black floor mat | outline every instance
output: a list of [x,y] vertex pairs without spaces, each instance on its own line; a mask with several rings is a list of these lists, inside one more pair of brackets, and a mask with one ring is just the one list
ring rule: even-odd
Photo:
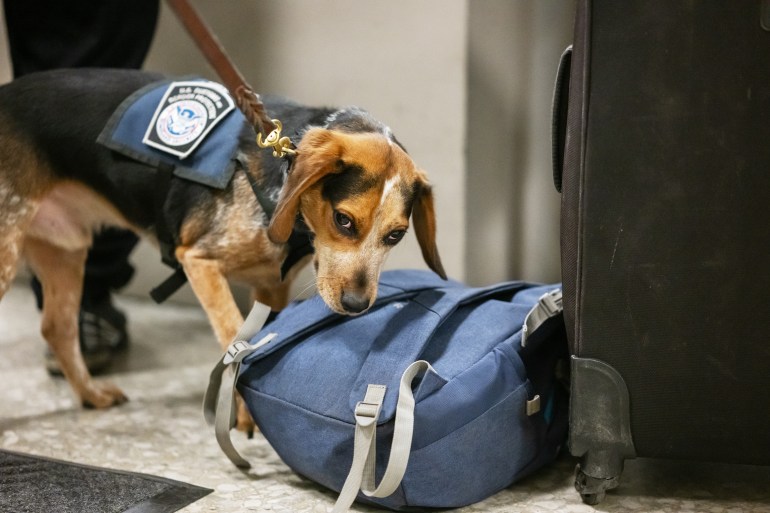
[[142,474],[99,468],[30,455],[0,450],[0,513],[169,513],[174,512],[208,494],[211,490],[168,479]]

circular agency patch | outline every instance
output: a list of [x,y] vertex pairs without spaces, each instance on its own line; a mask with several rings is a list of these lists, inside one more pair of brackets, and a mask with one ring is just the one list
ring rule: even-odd
[[234,102],[222,85],[207,81],[171,82],[157,107],[143,140],[144,144],[174,155],[182,159],[190,155],[205,138],[218,122],[222,120],[234,107]]
[[193,100],[183,100],[174,104],[166,106],[163,111],[159,114],[155,129],[162,142],[170,146],[177,147],[186,145],[198,138],[204,132],[208,119],[207,109],[200,103]]

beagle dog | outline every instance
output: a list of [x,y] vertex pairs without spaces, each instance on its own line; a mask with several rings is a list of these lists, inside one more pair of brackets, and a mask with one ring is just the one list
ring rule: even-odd
[[[427,178],[387,127],[356,107],[340,110],[307,107],[277,98],[264,101],[268,112],[283,121],[285,133],[297,134],[297,153],[289,164],[257,146],[253,128],[245,121],[238,135],[235,171],[224,188],[217,189],[175,176],[170,179],[158,209],[157,169],[96,143],[103,128],[122,101],[136,91],[165,77],[139,70],[81,69],[44,72],[25,76],[0,87],[0,298],[14,279],[18,261],[24,258],[43,287],[42,333],[60,364],[64,374],[85,407],[106,408],[127,400],[117,386],[91,378],[79,350],[77,317],[80,305],[85,258],[94,232],[105,226],[126,227],[157,242],[161,227],[172,234],[174,256],[206,313],[222,349],[227,347],[244,321],[228,287],[230,279],[250,284],[255,298],[277,310],[287,305],[290,282],[301,266],[296,264],[282,277],[292,237],[304,235],[311,245],[318,292],[329,307],[342,315],[365,313],[376,297],[378,279],[385,257],[407,232],[410,216],[427,266],[446,278],[436,246],[433,199]],[[274,210],[265,207],[265,198],[273,201]]]

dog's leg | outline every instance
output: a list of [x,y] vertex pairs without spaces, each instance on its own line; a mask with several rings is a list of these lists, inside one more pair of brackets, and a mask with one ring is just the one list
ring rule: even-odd
[[252,299],[269,306],[274,311],[279,311],[286,307],[289,301],[290,282],[287,280],[276,284],[272,288],[254,287],[252,289]]
[[94,382],[84,362],[79,343],[78,322],[85,262],[88,249],[65,250],[39,239],[29,238],[24,242],[24,253],[29,263],[42,285],[43,291],[42,333],[60,364],[65,376],[85,407],[104,408],[125,402],[127,398],[118,387],[106,382]]
[[[176,253],[177,259],[182,265],[192,288],[207,315],[223,351],[227,349],[243,323],[243,318],[232,295],[229,284],[220,269],[219,263],[201,256],[195,250],[179,247]],[[237,414],[236,429],[248,433],[249,439],[253,435],[255,424],[248,411],[239,393],[236,397],[237,407]]]
[[206,258],[193,249],[179,247],[176,253],[177,258],[183,267],[189,282],[196,296],[207,315],[219,343],[223,351],[227,349],[243,323],[243,318],[235,302],[229,285],[217,261]]

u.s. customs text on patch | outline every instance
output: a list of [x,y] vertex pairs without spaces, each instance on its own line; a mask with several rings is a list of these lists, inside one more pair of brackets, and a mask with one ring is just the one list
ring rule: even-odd
[[206,81],[181,81],[171,83],[157,107],[143,140],[144,144],[176,156],[182,160],[191,154],[205,138],[208,133],[234,108],[234,102],[223,85]]

